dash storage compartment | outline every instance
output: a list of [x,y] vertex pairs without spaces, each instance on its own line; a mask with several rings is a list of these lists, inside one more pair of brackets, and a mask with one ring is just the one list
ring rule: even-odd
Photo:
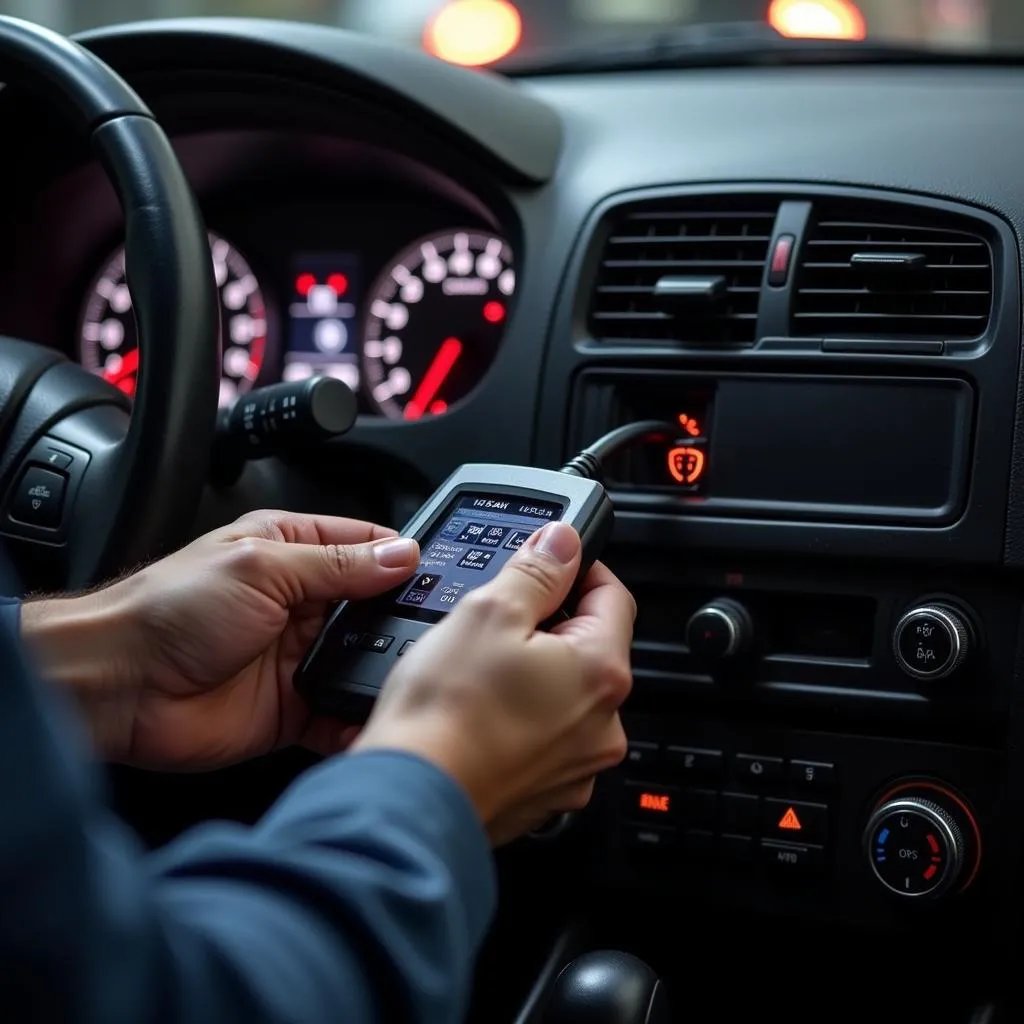
[[757,375],[590,369],[579,377],[573,444],[581,446],[610,427],[636,419],[663,418],[680,424],[680,437],[672,446],[653,445],[617,462],[609,471],[609,485],[621,495],[622,507],[674,508],[688,514],[777,519],[821,519],[939,526],[955,521],[962,512],[968,494],[974,393],[969,383],[956,379]]

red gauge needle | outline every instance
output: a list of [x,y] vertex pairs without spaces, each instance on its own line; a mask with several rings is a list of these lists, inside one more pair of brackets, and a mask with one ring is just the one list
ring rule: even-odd
[[404,408],[404,418],[412,420],[421,418],[428,407],[439,391],[463,351],[463,344],[458,338],[449,337],[441,345],[412,398]]
[[115,385],[138,370],[139,362],[139,348],[134,348],[124,355],[117,371],[105,371],[102,376],[105,380]]

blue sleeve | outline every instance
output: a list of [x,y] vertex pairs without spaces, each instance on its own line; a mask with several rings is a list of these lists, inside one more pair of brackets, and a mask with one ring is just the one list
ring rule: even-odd
[[146,856],[98,799],[81,736],[32,679],[10,628],[17,623],[17,607],[0,606],[0,775],[4,780],[4,826],[0,834],[0,884],[4,891],[0,928],[0,1003],[18,1019],[59,1020],[68,1024],[167,1024],[201,1021],[290,1022],[443,1022],[460,1020],[467,1007],[473,962],[493,912],[495,888],[492,860],[483,830],[466,796],[446,775],[414,756],[371,751],[328,761],[299,779],[254,829],[224,824],[203,826],[156,854]]

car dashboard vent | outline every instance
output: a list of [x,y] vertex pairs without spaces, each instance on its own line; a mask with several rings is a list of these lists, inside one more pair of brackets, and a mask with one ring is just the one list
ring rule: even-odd
[[992,253],[985,239],[972,230],[973,222],[937,212],[886,203],[816,202],[798,266],[793,311],[793,332],[799,337],[909,339],[972,339],[985,333],[991,312],[993,279]]
[[763,277],[779,201],[771,196],[720,195],[646,203],[616,211],[601,256],[590,307],[589,326],[594,339],[636,343],[667,342],[696,347],[750,347],[757,339],[758,306]]

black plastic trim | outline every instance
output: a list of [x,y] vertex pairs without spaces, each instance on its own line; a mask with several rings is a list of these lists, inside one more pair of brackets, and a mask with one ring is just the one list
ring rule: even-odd
[[558,166],[564,138],[560,114],[517,84],[492,72],[459,68],[415,50],[368,35],[317,25],[265,19],[223,18],[193,18],[141,22],[95,30],[77,37],[82,44],[129,75],[136,71],[195,68],[207,64],[221,71],[261,67],[264,71],[329,84],[363,98],[369,94],[411,119],[432,125],[441,146],[446,137],[470,143],[505,175],[524,183],[541,184],[552,179]]

